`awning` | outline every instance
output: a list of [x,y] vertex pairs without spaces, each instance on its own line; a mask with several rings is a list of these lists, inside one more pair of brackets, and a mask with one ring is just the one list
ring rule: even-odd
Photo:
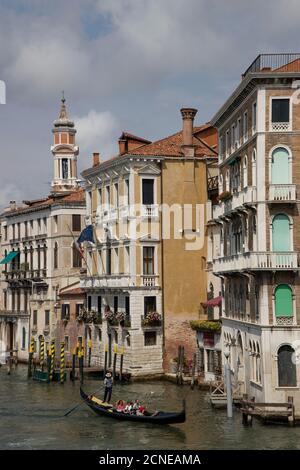
[[9,253],[5,258],[0,261],[0,264],[7,264],[13,260],[11,259],[14,259],[19,253],[19,251],[13,251]]
[[209,300],[208,301],[201,304],[203,308],[213,307],[220,306],[222,301],[222,297],[220,296],[217,297]]

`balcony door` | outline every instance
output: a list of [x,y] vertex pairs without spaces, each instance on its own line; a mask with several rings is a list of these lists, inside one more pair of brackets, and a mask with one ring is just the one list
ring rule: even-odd
[[273,252],[284,252],[291,251],[290,230],[290,222],[288,217],[284,214],[278,214],[273,218],[272,227],[272,246]]
[[289,155],[286,149],[282,148],[278,148],[273,151],[272,155],[271,168],[271,184],[290,184],[289,165]]

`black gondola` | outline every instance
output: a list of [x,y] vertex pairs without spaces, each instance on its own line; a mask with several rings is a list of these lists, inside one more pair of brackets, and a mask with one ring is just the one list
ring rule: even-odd
[[96,414],[106,416],[114,419],[121,420],[125,420],[144,423],[162,424],[166,424],[181,423],[185,422],[186,417],[185,410],[185,401],[182,411],[178,413],[172,412],[164,412],[160,411],[152,415],[146,412],[143,416],[134,415],[115,411],[112,407],[104,406],[96,402],[80,388],[80,393],[81,397],[86,403]]

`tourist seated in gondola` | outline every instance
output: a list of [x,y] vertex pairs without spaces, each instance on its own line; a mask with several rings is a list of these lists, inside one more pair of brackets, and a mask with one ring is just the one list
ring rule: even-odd
[[140,406],[139,400],[137,399],[136,399],[133,404],[132,408],[133,408],[134,413],[136,413],[136,412]]
[[125,408],[125,402],[122,400],[118,400],[116,404],[116,411],[119,412],[124,412]]
[[138,409],[136,411],[136,415],[139,416],[143,416],[145,413],[145,407],[141,405],[140,405]]
[[129,402],[125,407],[124,412],[128,414],[132,414],[133,412],[133,402]]

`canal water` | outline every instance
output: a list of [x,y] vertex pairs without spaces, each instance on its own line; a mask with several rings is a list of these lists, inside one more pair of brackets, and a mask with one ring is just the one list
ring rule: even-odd
[[[187,420],[184,424],[160,427],[152,425],[134,424],[127,422],[120,422],[96,415],[83,404],[74,413],[67,417],[63,417],[64,413],[79,402],[79,382],[74,384],[69,381],[63,385],[57,384],[45,384],[27,380],[25,367],[19,365],[12,375],[8,376],[4,367],[0,368],[0,449],[104,449],[192,449],[196,450],[223,449],[300,449],[300,427],[290,428],[286,426],[264,426],[255,420],[252,428],[242,426],[240,413],[236,412],[232,420],[228,420],[225,411],[211,409],[207,393],[196,389],[192,391],[188,386],[180,387],[164,381],[139,382],[122,385],[116,383],[113,394],[115,399],[120,398],[131,400],[137,397],[151,409],[180,410],[183,397],[187,402]],[[85,388],[90,394],[101,387],[102,382],[94,380],[85,381]]]

